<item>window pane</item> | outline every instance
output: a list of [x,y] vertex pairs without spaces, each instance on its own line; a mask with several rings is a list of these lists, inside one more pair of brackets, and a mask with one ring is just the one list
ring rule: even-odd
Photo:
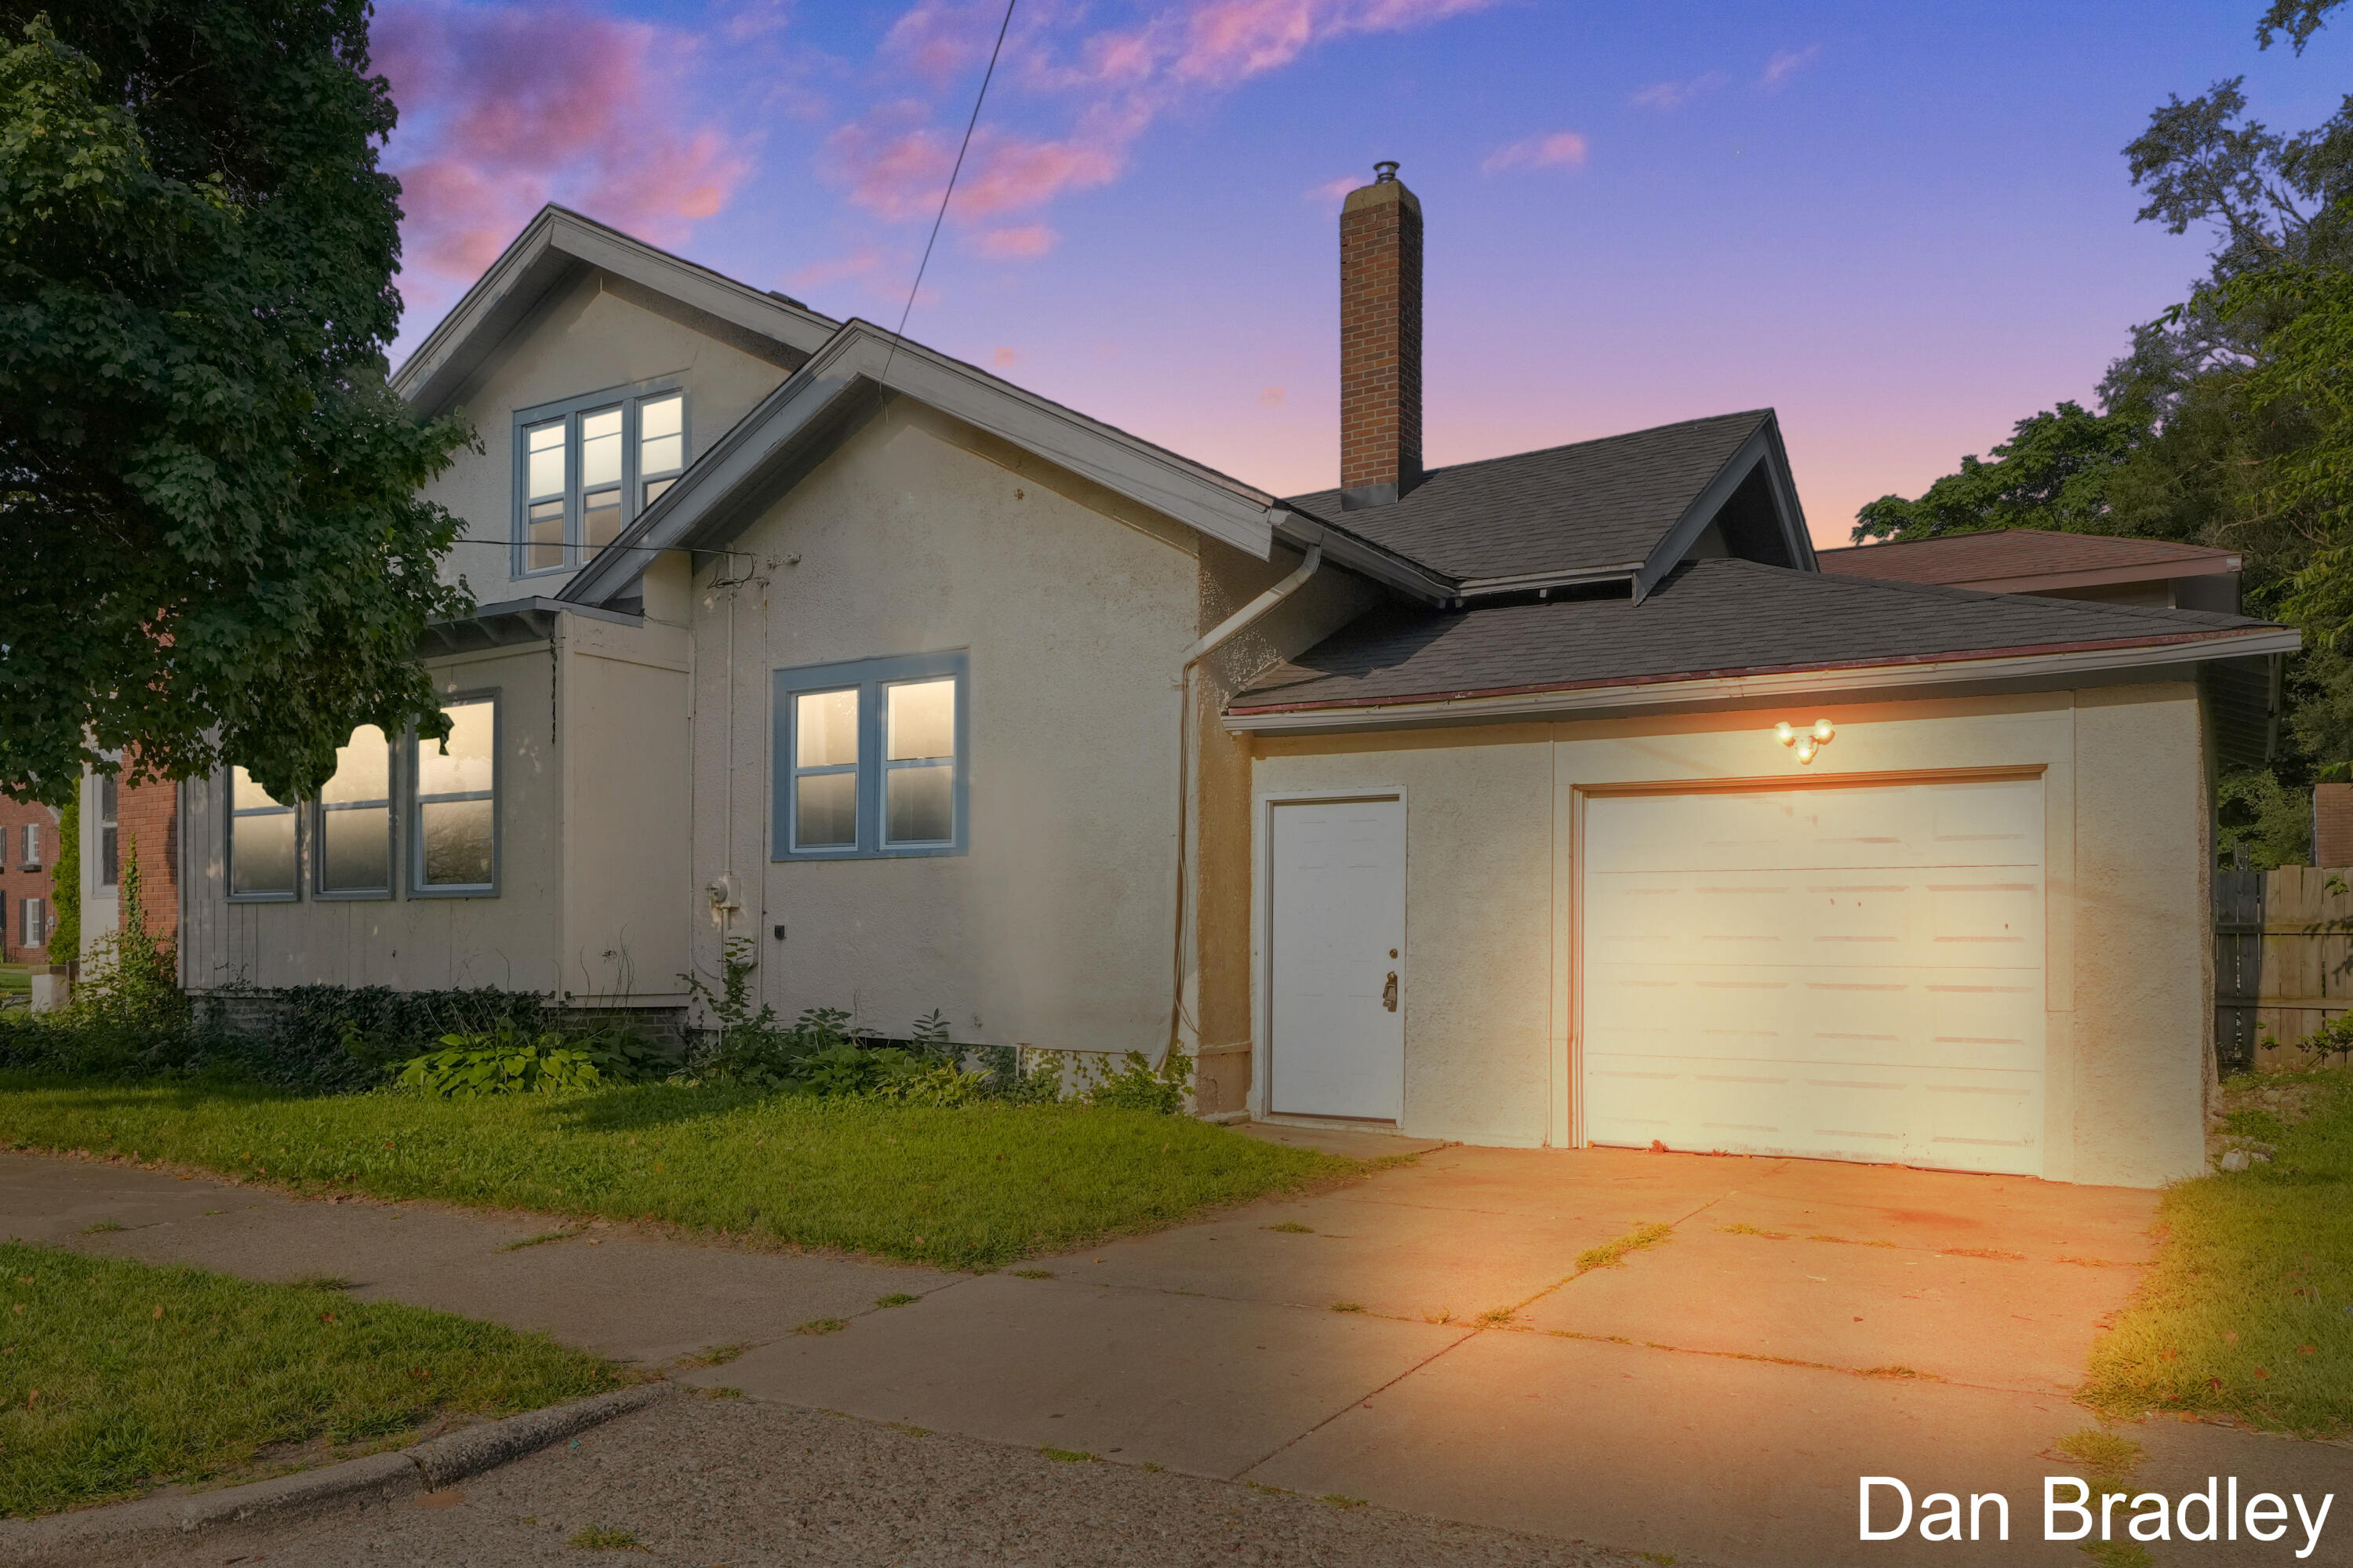
[[528,510],[527,530],[526,570],[539,570],[559,567],[565,564],[565,502],[560,499],[533,503]]
[[584,497],[584,521],[586,543],[590,549],[596,549],[612,542],[620,533],[622,517],[620,489],[609,489],[592,493]]
[[337,750],[335,773],[321,789],[320,800],[328,802],[378,800],[389,799],[389,750],[383,732],[376,726],[364,725],[353,729],[350,741]]
[[390,889],[389,807],[347,808],[321,813],[322,843],[319,848],[322,891],[375,891]]
[[895,685],[886,688],[888,760],[952,757],[954,753],[954,682],[953,678]]
[[849,846],[856,843],[856,772],[799,776],[796,783],[795,845],[798,848]]
[[682,429],[682,395],[674,394],[660,398],[646,401],[640,405],[640,434],[649,442],[658,438],[679,436]]
[[243,767],[234,767],[231,773],[232,808],[237,811],[284,805],[255,783]]
[[101,774],[99,780],[100,800],[100,813],[102,821],[113,821],[118,815],[120,781],[118,774]]
[[582,419],[582,484],[589,488],[619,483],[622,463],[622,413],[618,408],[588,414]]
[[230,890],[234,895],[290,893],[294,890],[296,815],[289,811],[235,817],[231,824]]
[[673,435],[649,440],[643,443],[640,462],[640,472],[660,472],[683,467],[682,437]]
[[660,479],[649,482],[644,487],[644,504],[650,505],[670,488],[675,482],[675,477]]
[[564,437],[565,425],[560,420],[527,429],[527,500],[563,495],[566,488]]
[[424,880],[427,885],[487,885],[492,879],[493,801],[481,800],[427,803],[420,808]]
[[796,765],[801,768],[849,765],[858,762],[858,692],[854,690],[802,694],[796,700]]
[[945,842],[954,837],[952,787],[955,769],[948,764],[892,768],[885,773],[887,840],[892,843]]
[[417,792],[424,796],[491,790],[493,787],[492,745],[494,726],[494,703],[486,700],[450,705],[444,711],[454,722],[445,755],[440,743],[421,736],[417,740]]
[[100,872],[101,886],[114,886],[120,884],[120,847],[119,828],[111,823],[102,828],[100,841]]

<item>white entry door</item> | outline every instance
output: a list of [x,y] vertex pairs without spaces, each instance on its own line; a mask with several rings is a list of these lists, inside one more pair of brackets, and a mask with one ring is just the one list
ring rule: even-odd
[[2036,1175],[2042,1168],[2045,1028],[2043,804],[2040,780],[2010,779],[1754,792],[1593,797],[1585,812],[1582,933],[1584,1119],[1588,1141],[1692,1150],[1804,1155]]
[[1269,1110],[1278,1114],[1398,1121],[1402,1114],[1404,892],[1404,804],[1394,798],[1277,803],[1271,808],[1268,938]]

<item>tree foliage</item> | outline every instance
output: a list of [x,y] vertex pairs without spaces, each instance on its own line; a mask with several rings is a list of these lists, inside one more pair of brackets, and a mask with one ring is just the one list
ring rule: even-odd
[[456,421],[422,421],[387,388],[385,350],[397,325],[398,186],[376,164],[395,115],[385,82],[370,74],[365,0],[0,0],[0,524],[10,563],[0,577],[0,789],[61,802],[83,766],[121,752],[141,776],[189,778],[233,758],[281,799],[304,792],[332,771],[333,749],[357,723],[446,728],[413,650],[426,622],[463,611],[467,598],[438,577],[457,524],[418,491],[470,437]]

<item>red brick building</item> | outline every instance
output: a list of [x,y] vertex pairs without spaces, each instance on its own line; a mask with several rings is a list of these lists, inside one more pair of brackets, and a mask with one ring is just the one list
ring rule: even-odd
[[60,846],[58,814],[54,809],[0,796],[0,958],[9,962],[48,963],[47,939],[56,919],[52,882]]

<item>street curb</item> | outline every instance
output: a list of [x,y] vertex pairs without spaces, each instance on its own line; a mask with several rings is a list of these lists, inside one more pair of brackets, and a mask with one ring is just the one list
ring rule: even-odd
[[385,1502],[445,1487],[545,1447],[612,1418],[643,1408],[675,1391],[668,1383],[650,1383],[452,1433],[401,1451],[372,1455],[312,1470],[212,1492],[153,1498],[39,1519],[0,1521],[0,1563],[14,1568],[62,1568],[90,1562],[94,1552],[226,1524],[290,1520],[343,1504]]

